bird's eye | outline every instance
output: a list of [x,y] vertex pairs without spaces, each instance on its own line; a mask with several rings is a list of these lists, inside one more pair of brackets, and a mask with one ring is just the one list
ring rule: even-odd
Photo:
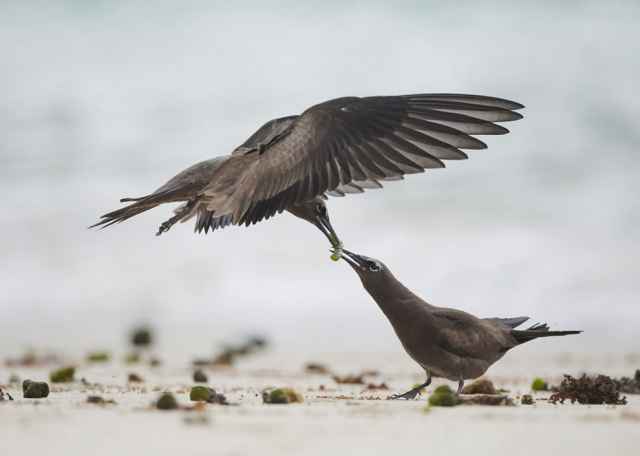
[[375,272],[377,272],[381,270],[381,268],[377,263],[373,262],[372,261],[369,265],[369,267],[370,271]]
[[326,213],[326,207],[322,204],[317,204],[316,207],[316,211],[321,215],[325,215]]

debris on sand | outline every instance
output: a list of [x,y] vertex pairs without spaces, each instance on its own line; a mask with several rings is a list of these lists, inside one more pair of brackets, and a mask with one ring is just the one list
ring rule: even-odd
[[332,373],[331,372],[327,366],[320,363],[310,362],[305,365],[304,369],[306,373],[310,374],[325,375],[329,375]]
[[201,369],[196,369],[193,373],[193,381],[197,383],[206,383],[208,382],[208,378],[205,372]]
[[473,395],[476,394],[483,394],[494,395],[498,393],[491,381],[485,378],[480,378],[471,383],[463,388],[461,392],[463,394]]
[[429,396],[428,401],[428,406],[435,406],[450,407],[455,406],[459,404],[459,400],[456,394],[452,391],[450,387],[446,385],[442,385],[437,387],[433,393]]
[[521,404],[524,405],[533,405],[535,402],[531,394],[525,394],[521,396]]
[[153,341],[153,332],[151,328],[147,326],[140,326],[131,330],[130,339],[130,343],[136,347],[147,347],[152,345]]
[[88,362],[95,363],[101,363],[110,361],[111,357],[111,355],[106,351],[95,351],[97,352],[92,352],[88,354],[86,358]]
[[159,358],[155,357],[151,357],[149,361],[149,363],[150,367],[155,368],[153,367],[158,367],[162,365],[162,361]]
[[511,406],[515,405],[513,400],[506,395],[492,394],[475,394],[467,396],[461,395],[458,399],[461,404],[466,405],[476,405],[499,406]]
[[636,369],[635,373],[633,378],[626,377],[622,377],[614,381],[618,384],[620,393],[635,394],[640,394],[640,369]]
[[378,384],[374,383],[368,383],[366,387],[367,390],[389,390],[389,389],[388,385],[384,382]]
[[273,389],[265,389],[262,393],[263,402],[267,404],[282,404],[299,403],[303,402],[303,396],[294,390],[290,388],[275,388]]
[[532,381],[531,388],[532,391],[549,391],[549,387],[547,383],[543,378],[537,377]]
[[335,382],[339,384],[363,384],[365,383],[363,374],[360,374],[356,375],[347,375],[343,376],[333,375],[332,377]]
[[216,393],[214,389],[204,386],[193,386],[190,392],[190,401],[200,401],[209,402],[211,398],[215,398]]
[[174,395],[169,392],[165,392],[160,396],[156,402],[156,408],[160,410],[174,410],[178,408],[178,404],[176,399]]
[[244,342],[237,344],[227,345],[223,347],[221,351],[210,359],[197,359],[193,361],[193,366],[203,366],[226,367],[232,366],[237,359],[257,352],[264,349],[269,344],[266,338],[259,336],[252,336],[247,338]]
[[20,377],[17,374],[13,373],[9,376],[8,383],[12,385],[15,384],[19,384],[21,381]]
[[57,355],[53,354],[39,354],[31,350],[24,353],[21,357],[17,358],[10,358],[5,361],[6,366],[11,367],[27,367],[42,366],[48,364],[60,363],[60,359]]
[[226,398],[223,394],[216,393],[216,391],[212,388],[204,386],[193,386],[190,392],[190,401],[198,401],[210,403],[215,404],[228,405]]
[[0,387],[0,402],[7,401],[13,401],[13,397],[7,392],[5,393]]
[[71,366],[67,366],[53,371],[50,374],[50,381],[53,383],[66,383],[74,381],[75,371],[75,367]]
[[578,378],[565,374],[564,378],[559,387],[553,389],[555,391],[548,400],[555,405],[558,401],[562,404],[566,399],[573,403],[577,402],[581,404],[616,404],[623,405],[627,403],[626,398],[620,396],[619,386],[617,382],[609,377],[604,375],[599,375],[591,377],[584,374]]
[[131,352],[126,355],[125,354],[124,362],[127,364],[136,364],[140,362],[141,358],[140,354],[137,352]]
[[133,383],[140,383],[144,382],[143,378],[137,374],[135,373],[129,373],[128,376],[128,382]]
[[48,397],[50,391],[49,386],[46,382],[36,382],[26,379],[22,385],[24,398],[44,398]]
[[107,400],[100,396],[95,395],[91,395],[87,397],[87,403],[99,405],[115,405],[116,403],[115,401],[111,399]]

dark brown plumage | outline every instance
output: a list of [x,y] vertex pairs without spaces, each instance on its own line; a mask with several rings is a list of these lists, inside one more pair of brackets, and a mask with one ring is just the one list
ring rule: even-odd
[[407,353],[425,370],[428,379],[422,385],[394,398],[413,399],[421,389],[429,384],[432,376],[445,378],[457,382],[459,394],[466,379],[473,379],[482,375],[510,349],[536,338],[577,334],[582,331],[550,331],[546,324],[534,325],[525,330],[514,329],[526,321],[529,317],[503,318],[479,318],[459,310],[433,306],[414,294],[393,276],[388,267],[378,260],[344,250],[342,258],[349,263],[359,276],[364,287],[378,305],[390,322]]
[[[177,209],[174,216],[161,225],[158,235],[169,229],[174,223],[196,217],[195,231],[205,232],[230,225],[253,224],[281,212],[295,207],[316,206],[327,195],[340,196],[382,186],[381,181],[402,179],[405,174],[418,173],[428,168],[442,168],[445,160],[467,159],[462,149],[482,149],[487,145],[471,135],[488,135],[505,134],[509,130],[495,123],[521,119],[521,115],[514,111],[524,106],[511,101],[486,96],[450,94],[416,94],[418,95],[338,98],[313,106],[300,115],[278,118],[266,123],[230,155],[201,162],[180,173],[150,195],[138,198],[126,198],[120,201],[133,203],[127,207],[105,214],[95,226],[108,226],[125,220],[162,203],[181,201],[185,203]],[[334,234],[328,238],[336,245],[338,237]],[[316,214],[310,221],[318,226]]]

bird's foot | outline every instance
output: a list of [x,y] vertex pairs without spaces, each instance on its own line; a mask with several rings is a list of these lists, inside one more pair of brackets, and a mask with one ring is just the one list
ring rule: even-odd
[[396,394],[392,395],[387,398],[389,400],[397,400],[399,399],[412,400],[416,398],[416,396],[421,395],[422,388],[414,388],[402,394]]

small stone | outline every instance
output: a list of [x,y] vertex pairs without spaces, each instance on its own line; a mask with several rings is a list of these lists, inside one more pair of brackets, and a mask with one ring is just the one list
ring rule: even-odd
[[156,357],[152,357],[149,362],[150,366],[153,367],[158,367],[162,365],[162,361],[158,358]]
[[543,379],[538,377],[533,380],[531,386],[531,390],[534,391],[548,391],[549,389],[547,382]]
[[193,386],[190,392],[190,401],[198,401],[209,402],[213,398],[215,398],[216,394],[215,390],[211,388],[204,386]]
[[531,394],[523,394],[521,398],[521,404],[524,405],[533,405],[535,402]]
[[208,382],[208,378],[205,372],[202,369],[198,369],[194,371],[193,376],[193,381],[197,383],[206,383]]
[[131,333],[130,340],[132,344],[137,347],[145,347],[150,346],[153,342],[153,334],[151,328],[146,326],[142,326],[134,329]]
[[461,392],[463,394],[488,394],[492,395],[496,394],[496,390],[493,384],[489,379],[481,378],[476,380],[470,384],[464,387]]
[[22,386],[23,388],[23,398],[44,398],[48,397],[49,393],[49,385],[45,382],[35,382],[28,379],[24,381]]
[[270,389],[264,390],[262,394],[263,402],[267,404],[282,404],[299,403],[303,402],[303,397],[298,393],[294,390],[290,388],[276,388],[274,389]]
[[139,383],[144,382],[143,378],[137,374],[135,373],[129,373],[128,376],[128,382],[133,383]]
[[74,381],[75,367],[69,366],[55,370],[50,373],[50,381],[53,383],[65,383]]
[[92,352],[87,355],[87,361],[90,362],[94,363],[107,362],[109,361],[111,357],[109,353],[105,351],[98,351],[96,352]]
[[174,410],[178,408],[178,404],[173,394],[169,392],[165,392],[158,399],[156,403],[156,407],[160,410]]

